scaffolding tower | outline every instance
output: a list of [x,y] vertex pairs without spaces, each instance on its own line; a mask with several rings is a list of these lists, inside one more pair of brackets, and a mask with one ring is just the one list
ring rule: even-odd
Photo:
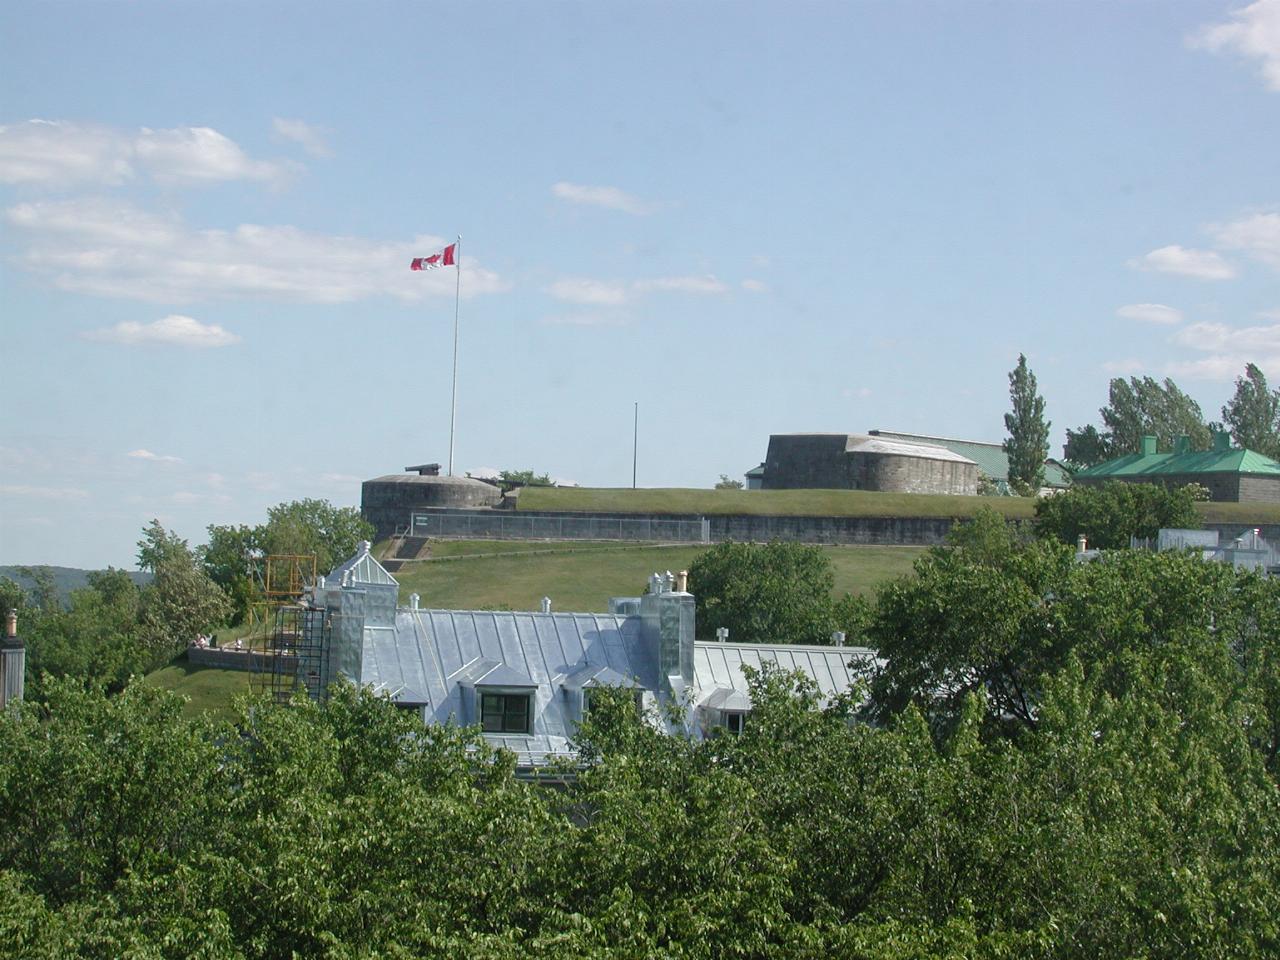
[[257,574],[257,582],[260,588],[259,597],[250,604],[247,618],[252,633],[258,633],[260,627],[264,632],[273,628],[276,608],[283,604],[295,603],[301,599],[307,587],[315,582],[317,561],[315,555],[285,554],[270,554],[261,558]]
[[276,607],[274,629],[264,642],[261,650],[255,649],[251,654],[251,679],[258,690],[269,693],[275,703],[288,703],[298,693],[317,700],[325,697],[329,681],[329,650],[332,631],[330,615],[323,609],[296,603]]
[[260,569],[261,598],[251,604],[249,613],[250,685],[255,692],[269,694],[275,702],[286,703],[298,692],[317,700],[324,695],[328,684],[328,649],[331,630],[323,609],[311,607],[304,599],[306,588],[315,582],[316,559],[315,555],[271,554],[262,558]]

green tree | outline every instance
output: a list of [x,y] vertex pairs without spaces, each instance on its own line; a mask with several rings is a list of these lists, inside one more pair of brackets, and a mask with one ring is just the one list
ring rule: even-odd
[[91,688],[119,690],[132,674],[146,672],[152,660],[138,640],[139,589],[126,571],[110,570],[90,572],[88,586],[71,592],[66,603],[47,608],[27,607],[22,611],[20,628],[26,647],[26,698],[40,702],[45,698],[46,677],[68,677]]
[[1245,375],[1236,379],[1234,396],[1222,409],[1223,423],[1230,431],[1236,445],[1261,453],[1274,459],[1280,459],[1280,390],[1270,390],[1264,374],[1254,363],[1246,365]]
[[499,474],[499,480],[502,491],[506,493],[513,489],[530,486],[555,486],[554,480],[547,474],[538,474],[532,469],[524,470],[502,470]]
[[1108,405],[1100,411],[1113,457],[1139,452],[1142,436],[1155,435],[1160,449],[1172,450],[1178,437],[1186,435],[1191,439],[1192,449],[1201,450],[1209,448],[1211,438],[1200,407],[1194,400],[1181,391],[1173,381],[1167,378],[1161,383],[1150,377],[1131,377],[1127,382],[1118,378],[1111,381]]
[[289,554],[316,555],[318,570],[328,571],[354,553],[360,541],[370,539],[374,532],[374,527],[362,518],[358,509],[353,507],[336,507],[325,500],[307,498],[277,505],[268,511],[268,519],[260,534],[260,547],[266,554]]
[[261,526],[253,527],[242,525],[211,525],[207,528],[208,542],[199,549],[205,571],[227,594],[233,605],[232,624],[242,622],[247,614],[250,606],[262,595],[261,580],[262,576],[261,565],[265,553],[262,546],[265,529]]
[[1196,493],[1193,487],[1168,488],[1161,485],[1108,481],[1098,486],[1077,486],[1037,502],[1034,524],[1038,537],[1055,539],[1065,544],[1075,544],[1082,533],[1092,547],[1111,549],[1128,547],[1132,537],[1147,539],[1156,537],[1160,528],[1198,529],[1201,525],[1200,515],[1195,508]]
[[714,489],[721,490],[732,490],[743,489],[744,485],[742,481],[730,478],[727,474],[721,474],[718,480],[714,486]]
[[183,650],[198,634],[208,632],[223,624],[231,611],[231,602],[219,586],[210,579],[195,552],[190,549],[185,541],[163,528],[158,520],[153,520],[138,543],[140,566],[153,572],[154,578],[142,593],[139,638],[157,663],[163,662]]
[[269,510],[267,522],[256,526],[238,525],[212,525],[208,527],[208,543],[200,549],[201,562],[207,575],[223,589],[232,602],[232,623],[242,622],[252,603],[261,598],[263,589],[263,560],[268,554],[316,556],[317,571],[326,572],[356,552],[359,542],[373,538],[374,529],[354,507],[336,507],[324,500],[305,499],[279,504]]
[[858,607],[845,601],[838,606],[832,595],[834,580],[830,561],[820,547],[795,543],[772,542],[766,545],[724,542],[699,555],[689,567],[690,590],[696,597],[696,620],[699,637],[713,639],[717,628],[727,627],[733,641],[829,644],[834,630],[856,631]]
[[5,618],[10,611],[17,612],[20,616],[27,602],[26,591],[14,579],[7,577],[0,577],[0,618]]
[[1035,495],[1044,483],[1044,461],[1048,455],[1048,435],[1050,423],[1044,419],[1045,401],[1038,393],[1036,379],[1027,364],[1025,356],[1020,353],[1017,366],[1009,373],[1010,395],[1012,410],[1003,417],[1008,436],[1003,445],[1009,464],[1009,483],[1021,495]]
[[1064,458],[1073,469],[1081,469],[1093,466],[1114,458],[1107,438],[1091,423],[1077,430],[1067,429],[1064,450]]

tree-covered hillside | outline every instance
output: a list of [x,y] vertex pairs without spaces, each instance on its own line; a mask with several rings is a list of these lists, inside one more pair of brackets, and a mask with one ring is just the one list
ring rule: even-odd
[[807,681],[770,671],[756,677],[745,732],[701,741],[666,736],[637,716],[630,696],[601,697],[578,733],[579,759],[539,784],[517,778],[512,755],[492,750],[475,728],[429,727],[369,692],[338,686],[328,702],[279,707],[245,701],[232,718],[183,720],[180,699],[136,682],[110,697],[70,680],[50,682],[43,699],[0,714],[0,940],[14,955],[34,957],[525,957],[1186,958],[1270,957],[1280,949],[1280,583],[1189,556],[1122,551],[1080,564],[1067,544],[1023,541],[989,520],[919,559],[916,577],[883,588],[866,627],[889,664],[865,664],[870,693],[821,704]]

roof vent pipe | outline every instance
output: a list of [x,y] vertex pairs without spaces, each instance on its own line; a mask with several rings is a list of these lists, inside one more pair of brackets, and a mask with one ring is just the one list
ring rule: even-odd
[[6,618],[5,635],[8,638],[14,638],[17,634],[17,611],[12,609],[8,611]]
[[1085,534],[1082,533],[1077,536],[1077,553],[1086,553],[1088,541]]
[[688,578],[688,570],[682,570],[677,574],[676,581],[676,591],[682,593],[687,592]]
[[415,611],[419,609],[420,597],[418,593],[415,592],[410,595],[410,608]]
[[832,633],[831,637],[833,645],[837,647],[843,647],[845,643],[846,632],[837,630]]
[[541,611],[543,614],[547,614],[551,613],[552,603],[550,597],[544,596],[541,601]]
[[729,628],[722,626],[716,629],[716,638],[718,642],[724,643],[728,641],[729,633]]

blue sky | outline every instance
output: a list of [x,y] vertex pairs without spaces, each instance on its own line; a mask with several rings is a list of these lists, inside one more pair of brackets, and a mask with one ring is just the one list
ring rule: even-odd
[[447,456],[454,273],[411,273],[407,263],[463,235],[457,471],[529,467],[589,486],[630,484],[632,403],[640,402],[639,484],[704,487],[757,464],[771,432],[893,429],[999,441],[1011,367],[1025,351],[1047,401],[1056,455],[1066,428],[1095,420],[1113,375],[1173,376],[1215,418],[1248,360],[1280,382],[1280,2],[1114,2],[424,4],[15,2],[0,8],[0,275],[4,366],[0,421],[0,562],[132,566],[139,530],[153,516],[197,543],[209,523],[258,523],[272,503],[308,496],[357,505],[361,480]]

